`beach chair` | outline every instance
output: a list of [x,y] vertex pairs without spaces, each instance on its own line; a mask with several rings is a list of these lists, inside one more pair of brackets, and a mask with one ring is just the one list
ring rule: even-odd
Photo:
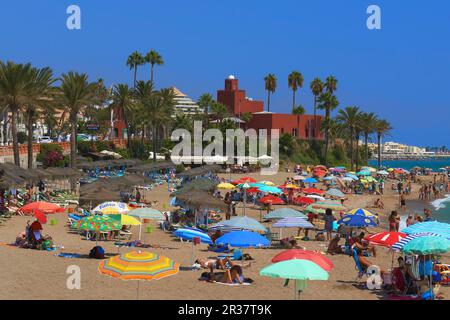
[[354,248],[353,250],[353,255],[352,256],[355,262],[355,266],[358,272],[357,276],[356,281],[360,281],[365,274],[365,270],[362,267],[359,261],[358,255],[356,250]]

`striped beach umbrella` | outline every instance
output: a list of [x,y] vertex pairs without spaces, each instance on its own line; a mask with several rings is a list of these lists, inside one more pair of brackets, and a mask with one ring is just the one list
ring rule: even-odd
[[419,233],[407,235],[406,237],[400,240],[391,247],[392,250],[397,251],[402,251],[404,246],[408,243],[414,239],[421,237],[428,236],[439,236],[438,234],[427,232],[422,232],[424,233]]

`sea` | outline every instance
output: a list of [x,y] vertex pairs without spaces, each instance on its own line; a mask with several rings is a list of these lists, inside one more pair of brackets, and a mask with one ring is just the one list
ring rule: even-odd
[[[423,210],[427,208],[432,211],[433,220],[436,220],[440,222],[450,223],[450,194],[443,198],[430,201],[415,200],[407,201],[407,211],[408,213],[424,215]],[[422,167],[429,168],[436,172],[438,172],[440,168],[450,166],[450,159],[444,159],[442,160],[388,160],[382,161],[382,166],[390,168],[402,168],[409,170],[417,166]],[[369,166],[377,167],[377,161],[374,160],[369,161]],[[402,224],[403,224],[407,217],[402,217]]]

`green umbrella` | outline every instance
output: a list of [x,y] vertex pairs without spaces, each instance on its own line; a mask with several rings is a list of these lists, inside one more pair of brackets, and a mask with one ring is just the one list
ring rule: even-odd
[[297,292],[306,288],[306,280],[328,280],[329,274],[317,264],[308,260],[294,259],[280,262],[270,265],[264,268],[260,271],[260,275],[275,278],[293,279],[297,281],[294,287],[295,293],[295,297],[297,297]]
[[71,227],[81,230],[84,230],[100,232],[116,230],[120,230],[122,228],[122,224],[117,220],[106,215],[103,216],[97,215],[86,217],[74,222]]
[[450,240],[442,237],[434,236],[427,236],[423,237],[419,237],[412,240],[405,245],[402,251],[407,254],[417,254],[421,255],[436,254],[442,254],[450,251]]

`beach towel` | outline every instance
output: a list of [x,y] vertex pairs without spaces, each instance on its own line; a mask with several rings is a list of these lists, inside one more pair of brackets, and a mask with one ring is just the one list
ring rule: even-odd
[[69,258],[81,258],[81,255],[80,254],[72,253],[61,253],[57,254],[58,257]]

